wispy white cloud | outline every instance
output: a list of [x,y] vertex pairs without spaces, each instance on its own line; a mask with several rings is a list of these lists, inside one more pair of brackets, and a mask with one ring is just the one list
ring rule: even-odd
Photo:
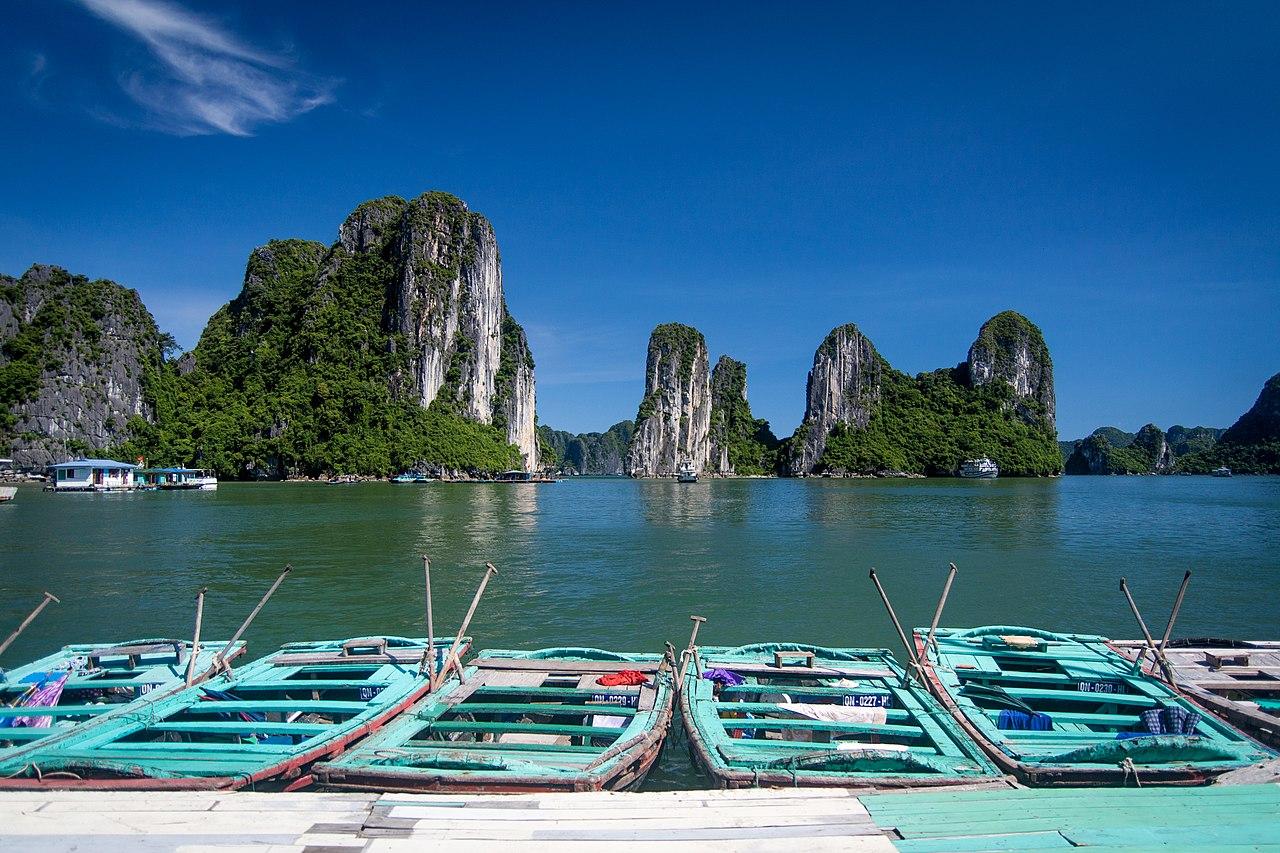
[[334,81],[319,78],[297,69],[291,58],[253,47],[216,23],[163,0],[77,0],[84,8],[144,43],[156,61],[152,67],[132,70],[121,77],[122,90],[147,111],[147,124],[178,135],[225,134],[248,137],[259,124],[285,122],[333,100]]

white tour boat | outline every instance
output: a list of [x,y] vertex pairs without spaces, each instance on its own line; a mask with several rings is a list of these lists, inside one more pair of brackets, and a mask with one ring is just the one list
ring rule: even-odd
[[975,459],[966,460],[961,463],[958,473],[960,477],[974,479],[994,479],[998,477],[999,473],[998,465],[992,460],[986,457]]

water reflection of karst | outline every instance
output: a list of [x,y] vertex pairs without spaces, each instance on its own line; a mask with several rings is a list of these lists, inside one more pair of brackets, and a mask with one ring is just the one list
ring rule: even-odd
[[652,524],[665,525],[686,525],[704,522],[713,516],[712,484],[707,482],[683,484],[670,480],[646,480],[638,483],[646,521]]

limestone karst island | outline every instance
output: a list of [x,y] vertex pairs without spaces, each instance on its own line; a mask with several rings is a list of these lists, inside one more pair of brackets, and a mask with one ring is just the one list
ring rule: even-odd
[[1269,850],[1280,846],[1280,176],[1280,12],[1265,3],[1143,7],[776,5],[365,4],[352,12],[291,0],[67,0],[6,15],[0,177],[0,851],[242,853],[829,851]]

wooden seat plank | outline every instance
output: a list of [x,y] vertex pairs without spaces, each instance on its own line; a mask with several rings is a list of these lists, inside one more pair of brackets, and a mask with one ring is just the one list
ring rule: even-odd
[[645,673],[656,673],[660,665],[658,661],[647,662],[625,661],[583,661],[482,658],[478,658],[468,665],[483,669],[510,670],[530,670],[548,673],[610,673],[625,670],[633,670]]

